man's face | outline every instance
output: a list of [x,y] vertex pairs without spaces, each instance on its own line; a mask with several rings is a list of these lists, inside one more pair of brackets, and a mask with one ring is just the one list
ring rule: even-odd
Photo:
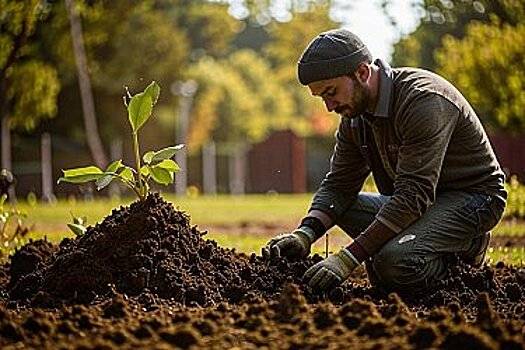
[[323,100],[329,113],[333,111],[345,117],[357,117],[366,111],[370,98],[369,92],[363,84],[359,82],[357,78],[353,75],[349,76],[347,75],[330,79],[312,82],[308,86],[313,96],[320,96]]

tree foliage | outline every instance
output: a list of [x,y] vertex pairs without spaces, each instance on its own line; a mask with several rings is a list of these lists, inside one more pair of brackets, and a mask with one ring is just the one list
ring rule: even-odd
[[263,50],[264,55],[249,49],[236,50],[222,60],[205,57],[189,70],[188,76],[197,81],[200,87],[195,97],[188,147],[193,150],[211,138],[220,143],[257,142],[274,130],[291,129],[300,134],[332,132],[337,120],[326,113],[320,101],[310,96],[307,89],[299,85],[296,76],[297,62],[303,50],[318,33],[336,27],[336,23],[330,20],[328,14],[329,6],[312,3],[301,12],[295,13],[289,22],[271,22],[266,29],[269,34],[269,41]]
[[434,53],[441,47],[444,36],[448,35],[457,38],[461,38],[465,35],[468,24],[474,21],[488,23],[495,17],[504,23],[515,25],[524,17],[524,9],[521,0],[425,0],[415,5],[423,11],[424,15],[416,30],[398,41],[394,46],[394,51],[392,59],[393,64],[397,66],[417,66],[435,71],[437,64]]
[[189,70],[189,76],[197,81],[199,85],[199,90],[195,98],[188,146],[193,149],[212,137],[216,142],[231,143],[248,141],[254,142],[260,140],[272,130],[285,128],[291,126],[293,103],[291,96],[276,80],[272,78],[273,74],[267,62],[261,57],[251,50],[245,49],[236,52],[224,59],[216,60],[210,57],[205,58]]
[[473,1],[453,0],[446,1],[436,0],[426,0],[421,4],[427,15],[414,32],[402,39],[396,44],[393,59],[395,65],[407,65],[423,67],[436,71],[453,82],[472,104],[483,120],[493,128],[516,132],[525,130],[525,120],[521,112],[525,104],[524,86],[522,82],[525,71],[525,33],[523,23],[525,16],[525,2],[518,0]]
[[0,19],[0,118],[9,118],[9,122],[12,127],[21,127],[27,129],[33,128],[41,119],[52,117],[56,114],[56,100],[60,85],[55,68],[43,60],[33,36],[45,15],[45,4],[38,0],[22,1],[0,0],[0,7],[1,11]]
[[297,64],[303,51],[314,37],[321,32],[339,27],[340,23],[335,22],[329,18],[330,2],[313,2],[305,11],[297,12],[289,22],[274,22],[267,26],[271,39],[265,47],[265,51],[276,70],[276,78],[286,88],[293,99],[294,114],[297,121],[301,121],[294,130],[304,135],[313,134],[324,134],[331,133],[338,121],[334,116],[327,112],[321,100],[311,96],[307,88],[300,86],[297,79]]
[[523,79],[525,75],[525,25],[521,24],[514,26],[495,21],[489,24],[475,23],[469,25],[465,37],[460,40],[450,36],[444,37],[443,46],[436,52],[437,68],[438,72],[450,79],[463,93],[466,97],[475,107],[484,120],[495,126],[508,131],[514,131],[525,130],[525,117],[522,112],[525,108],[525,83]]

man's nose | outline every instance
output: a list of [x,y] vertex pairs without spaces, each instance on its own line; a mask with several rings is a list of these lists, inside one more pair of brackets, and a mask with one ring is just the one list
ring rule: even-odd
[[325,99],[325,104],[328,111],[331,112],[336,108],[338,104],[334,101],[329,99]]

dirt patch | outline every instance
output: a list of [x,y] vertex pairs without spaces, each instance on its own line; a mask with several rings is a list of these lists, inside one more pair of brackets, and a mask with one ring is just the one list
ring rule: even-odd
[[193,348],[255,348],[264,346],[289,349],[358,347],[377,348],[439,348],[522,349],[525,315],[525,270],[499,263],[492,267],[473,269],[457,261],[450,270],[449,277],[433,292],[423,296],[384,294],[369,285],[363,268],[356,270],[348,282],[326,295],[314,295],[300,282],[305,269],[322,258],[315,256],[304,261],[292,263],[283,259],[267,262],[254,255],[250,256],[220,247],[213,241],[203,239],[203,233],[190,224],[189,217],[155,194],[145,201],[116,209],[102,222],[90,228],[84,236],[74,239],[65,239],[58,247],[43,241],[33,241],[11,257],[11,263],[0,270],[7,278],[1,279],[0,328],[0,346],[13,345],[19,342],[30,348],[162,348],[166,347]]

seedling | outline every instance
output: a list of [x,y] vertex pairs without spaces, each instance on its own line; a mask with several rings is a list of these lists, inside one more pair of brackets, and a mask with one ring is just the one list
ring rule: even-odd
[[70,214],[72,218],[72,223],[68,223],[67,225],[72,232],[78,237],[83,235],[86,233],[87,227],[86,228],[87,221],[87,217],[75,217],[71,211]]
[[162,185],[168,185],[174,183],[174,174],[180,170],[178,164],[170,158],[185,145],[170,146],[157,151],[148,151],[141,157],[145,165],[141,165],[141,160],[138,133],[152,114],[152,110],[158,99],[160,92],[160,88],[154,80],[144,91],[132,96],[126,88],[127,95],[123,99],[128,112],[128,117],[132,131],[135,161],[135,168],[123,164],[121,160],[113,161],[105,170],[92,166],[63,170],[63,176],[57,182],[66,182],[79,184],[94,181],[98,191],[103,189],[116,179],[134,191],[140,200],[144,200],[149,192],[149,182],[152,180]]
[[8,196],[4,194],[5,195],[0,196],[0,257],[10,254],[16,247],[24,243],[25,236],[26,236],[30,229],[24,225],[24,219],[26,218],[27,214],[13,206],[10,208],[5,207],[5,202]]

